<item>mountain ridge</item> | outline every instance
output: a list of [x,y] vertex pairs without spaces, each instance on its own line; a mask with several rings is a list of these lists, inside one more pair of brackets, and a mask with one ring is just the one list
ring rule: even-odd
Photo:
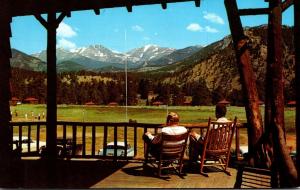
[[[142,47],[136,48],[129,51],[125,53],[116,52],[105,47],[101,45],[92,45],[85,47],[78,48],[74,50],[70,51],[59,48],[57,48],[57,62],[58,66],[61,62],[67,61],[71,61],[78,64],[82,65],[85,70],[95,70],[93,69],[101,70],[101,68],[115,68],[121,70],[124,68],[124,64],[126,63],[129,69],[137,69],[148,66],[162,66],[186,58],[196,50],[200,48],[200,46],[192,46],[177,50],[173,48],[160,47],[157,45],[150,44]],[[42,61],[46,61],[46,50],[32,55],[33,56],[42,60]]]

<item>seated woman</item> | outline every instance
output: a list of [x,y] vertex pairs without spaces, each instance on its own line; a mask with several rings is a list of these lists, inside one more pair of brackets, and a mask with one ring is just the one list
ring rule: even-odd
[[[196,162],[199,156],[202,152],[205,135],[203,136],[202,136],[194,131],[193,130],[190,134],[189,153],[189,158],[190,162]],[[216,121],[219,122],[229,122],[229,120],[225,117],[227,112],[226,105],[222,104],[217,104],[215,110],[215,115],[217,119]]]
[[[162,128],[161,132],[170,135],[178,135],[183,134],[187,132],[187,130],[185,127],[181,126],[179,126],[179,116],[177,113],[173,112],[169,112],[167,116],[167,118],[166,125],[168,126]],[[152,156],[157,157],[159,152],[158,151],[160,147],[162,138],[161,137],[161,133],[157,134],[158,135],[153,135],[149,132],[147,132],[143,135],[143,139],[147,147],[145,147],[147,151],[147,149],[149,149],[148,151]]]

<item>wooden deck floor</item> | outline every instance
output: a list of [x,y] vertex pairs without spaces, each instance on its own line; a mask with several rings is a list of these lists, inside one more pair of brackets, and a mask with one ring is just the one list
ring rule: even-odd
[[201,175],[195,171],[188,170],[186,167],[186,175],[182,178],[174,173],[168,176],[170,177],[165,179],[156,177],[152,168],[144,169],[141,163],[129,163],[122,168],[118,170],[111,175],[92,186],[92,188],[233,188],[235,183],[236,175],[236,170],[231,168],[230,169],[232,176],[229,176],[223,172],[217,172],[209,173],[209,178]]
[[[51,165],[46,160],[22,160],[17,169],[14,184],[10,187],[33,188],[47,188],[51,187],[60,188],[233,188],[236,178],[237,170],[233,168],[228,168],[232,175],[231,177],[222,172],[211,169],[207,170],[210,177],[206,177],[199,174],[199,168],[195,166],[191,168],[187,166],[184,169],[186,175],[182,177],[182,178],[175,174],[170,174],[170,177],[164,179],[156,177],[155,172],[152,167],[143,167],[143,163],[140,161],[128,162],[117,162],[94,160],[61,160]],[[54,173],[51,174],[47,173],[50,167]],[[49,182],[49,175],[56,176]]]

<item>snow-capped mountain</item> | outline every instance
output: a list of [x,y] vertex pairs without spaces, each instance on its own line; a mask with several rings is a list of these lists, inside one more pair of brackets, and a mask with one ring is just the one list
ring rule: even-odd
[[[89,70],[114,67],[123,69],[125,62],[127,62],[129,68],[136,68],[147,67],[148,65],[157,66],[162,66],[173,63],[182,59],[192,54],[196,50],[190,51],[185,50],[187,49],[177,50],[172,48],[160,47],[157,45],[146,45],[146,46],[134,49],[125,53],[120,53],[109,49],[101,45],[90,45],[90,46],[78,48],[71,51],[59,48],[57,50],[57,62],[59,66],[62,62],[71,61],[72,63],[76,63],[83,66]],[[45,61],[46,61],[46,51],[41,51],[43,52],[31,55]]]
[[160,47],[156,45],[152,45],[150,44],[143,47],[134,49],[126,53],[132,57],[137,57],[135,58],[139,59],[139,62],[143,62],[148,61],[146,62],[153,60],[158,59],[162,57],[170,54],[175,51],[175,49],[169,48]]
[[79,48],[71,51],[73,53],[78,54],[82,56],[89,57],[87,58],[93,59],[99,61],[115,63],[121,63],[124,61],[125,57],[125,55],[121,53],[117,53],[101,45],[89,45],[91,46]]
[[[92,69],[106,67],[113,63],[109,62],[106,62],[89,58],[89,57],[81,55],[81,54],[69,51],[61,48],[57,48],[56,55],[57,53],[57,61],[58,65],[66,61],[70,61],[81,65],[88,69]],[[31,55],[42,60],[46,62],[46,52],[45,50],[41,52],[36,54]]]
[[160,66],[172,64],[176,62],[181,61],[200,50],[200,49],[204,47],[201,46],[190,46],[185,48],[176,50],[169,54],[158,58],[156,59],[150,60],[148,64],[150,66]]
[[[68,59],[72,58],[76,56],[76,54],[74,54],[68,51],[61,48],[57,48],[56,51],[57,57],[57,61],[60,62],[65,60]],[[32,54],[32,56],[40,59],[41,60],[46,62],[47,58],[47,52],[48,51],[44,50],[38,53]]]

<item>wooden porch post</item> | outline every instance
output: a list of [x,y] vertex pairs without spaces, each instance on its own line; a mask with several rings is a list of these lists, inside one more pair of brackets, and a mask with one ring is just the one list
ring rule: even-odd
[[56,21],[56,15],[55,11],[47,13],[47,21],[40,15],[35,15],[36,19],[44,26],[47,31],[47,115],[46,119],[47,123],[46,133],[46,155],[48,159],[56,159],[57,155],[57,144],[56,140],[57,136],[57,125],[56,127],[57,119],[57,115],[56,92],[57,88],[56,86],[57,82],[56,59],[56,29],[58,25]]
[[56,30],[57,26],[56,21],[56,12],[54,12],[48,13],[47,38],[47,131],[47,135],[46,139],[47,147],[47,156],[51,159],[55,159],[57,154],[57,144],[56,140],[57,136],[57,124],[56,126],[57,118],[57,104],[56,100],[57,82],[56,59]]
[[281,4],[281,0],[273,0],[269,1],[269,5],[270,11],[269,15],[268,32],[268,55],[267,59],[266,88],[269,94],[268,99],[268,108],[266,116],[270,116],[270,118],[267,118],[266,129],[270,130],[270,128],[273,122],[275,117],[276,117],[278,124],[281,125],[284,131],[284,100],[283,91],[284,85],[283,68],[282,37],[282,21]]
[[8,187],[10,182],[12,182],[11,176],[11,172],[10,168],[12,163],[12,144],[11,139],[12,141],[11,131],[9,125],[11,119],[9,102],[10,98],[10,86],[9,79],[11,75],[10,61],[11,55],[11,50],[9,38],[11,37],[11,31],[10,24],[11,20],[10,11],[9,0],[2,0],[0,8],[0,177],[0,187]]
[[269,5],[270,11],[269,15],[268,42],[268,52],[266,84],[267,93],[269,94],[266,111],[266,128],[271,136],[271,140],[273,145],[273,162],[271,167],[273,178],[272,176],[272,181],[273,187],[278,187],[277,182],[277,173],[279,172],[280,187],[295,187],[297,178],[297,172],[292,160],[287,149],[286,144],[284,120],[284,81],[283,66],[282,33],[282,10],[281,6],[282,4],[281,0],[273,0],[269,1]]
[[249,137],[250,138],[249,151],[250,155],[253,155],[254,151],[254,147],[258,144],[258,141],[262,135],[263,131],[262,117],[260,112],[258,103],[259,99],[257,90],[256,85],[254,73],[252,68],[250,55],[248,47],[248,43],[247,38],[244,34],[239,14],[237,5],[236,0],[224,0],[225,4],[232,37],[236,54],[237,64],[239,70],[242,87],[244,94],[244,98],[246,114],[250,129],[248,131],[250,132]]
[[296,88],[296,137],[296,152],[297,150],[296,160],[298,175],[298,186],[300,186],[300,137],[300,87],[299,89],[300,83],[300,4],[299,0],[295,0],[294,3],[294,36],[295,56],[295,66]]
[[66,12],[60,14],[60,16],[56,19],[56,12],[51,10],[48,14],[47,22],[41,15],[35,15],[36,19],[46,28],[47,32],[47,130],[46,128],[47,134],[46,138],[47,148],[47,158],[52,159],[56,159],[57,155],[57,141],[56,143],[57,135],[57,100],[56,96],[57,88],[57,81],[56,58],[56,30],[60,23],[67,14]]
[[57,100],[56,96],[57,86],[57,81],[56,58],[56,30],[60,23],[67,14],[62,12],[57,19],[55,10],[51,10],[48,14],[47,22],[41,15],[35,15],[36,19],[47,29],[47,119],[46,117],[47,122],[47,126],[46,133],[47,131],[46,142],[46,157],[49,161],[47,166],[48,168],[48,182],[49,187],[55,187],[57,182],[56,174],[57,170],[56,169],[57,147]]
[[47,119],[46,117],[47,124],[46,133],[47,131],[46,138],[46,157],[49,161],[47,164],[47,168],[48,187],[55,187],[57,183],[56,172],[57,172],[56,168],[57,148],[57,100],[56,96],[57,86],[57,81],[56,58],[56,30],[59,24],[65,16],[67,14],[62,13],[57,20],[56,16],[56,12],[52,11],[48,13],[47,21],[40,15],[35,15],[36,19],[46,28],[47,32]]
[[[269,140],[273,146],[273,160],[271,166],[272,176],[271,181],[272,187],[279,187],[279,178],[278,159],[275,152],[279,152],[274,149],[279,148],[274,143],[274,139],[276,135],[274,133],[272,127],[274,128],[274,125],[272,125],[274,117],[275,105],[271,103],[273,103],[275,98],[273,92],[272,94],[274,88],[283,88],[283,84],[281,82],[280,84],[276,83],[276,87],[273,87],[273,76],[275,60],[278,63],[282,62],[282,49],[277,45],[281,46],[282,41],[281,18],[281,10],[278,10],[278,7],[281,3],[277,0],[273,1],[269,1],[269,7],[270,11],[268,15],[268,39],[267,48],[268,46],[267,55],[267,62],[265,84],[265,93],[270,95],[265,95],[265,131],[268,136]],[[280,121],[282,124],[282,119]],[[276,54],[276,59],[275,57]]]

